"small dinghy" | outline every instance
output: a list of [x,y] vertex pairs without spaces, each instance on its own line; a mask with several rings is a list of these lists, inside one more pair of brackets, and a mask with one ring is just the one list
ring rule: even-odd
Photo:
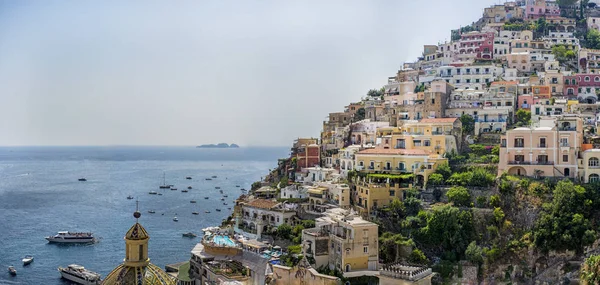
[[191,232],[186,233],[182,234],[183,237],[187,237],[192,238],[197,237],[197,235]]
[[17,272],[15,268],[13,267],[15,266],[10,266],[8,267],[8,271],[12,276],[16,276]]
[[176,216],[175,218],[174,216],[173,221],[178,222],[178,218]]

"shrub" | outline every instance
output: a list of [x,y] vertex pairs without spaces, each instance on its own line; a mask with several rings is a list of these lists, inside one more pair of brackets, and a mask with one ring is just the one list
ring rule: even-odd
[[445,181],[443,175],[438,173],[434,173],[429,176],[428,183],[432,185],[443,185]]
[[449,201],[455,203],[453,204],[457,206],[468,207],[471,203],[471,195],[468,190],[467,188],[458,186],[456,186],[449,189],[446,195],[447,195]]

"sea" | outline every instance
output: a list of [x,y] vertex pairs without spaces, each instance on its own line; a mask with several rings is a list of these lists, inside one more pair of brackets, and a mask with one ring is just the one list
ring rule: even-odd
[[[104,277],[125,258],[124,235],[136,221],[133,215],[138,200],[141,215],[139,221],[150,234],[149,255],[152,263],[162,268],[166,265],[189,260],[191,251],[200,238],[203,228],[220,225],[223,219],[230,215],[235,200],[241,193],[241,188],[250,189],[251,185],[277,166],[277,159],[290,155],[287,147],[251,147],[235,149],[201,149],[193,147],[148,147],[112,146],[108,147],[0,147],[0,276],[0,284],[71,284],[60,277],[57,267],[78,264],[99,273]],[[93,232],[100,242],[89,245],[60,245],[48,243],[44,238],[59,231],[72,231]],[[34,256],[34,263],[23,267],[21,260],[27,253]],[[167,184],[173,184],[178,190],[158,189],[163,182],[163,173]],[[17,276],[10,276],[6,268],[11,265],[16,266]],[[197,233],[197,238],[181,237],[186,232]],[[156,191],[164,195],[150,195],[149,191]],[[180,191],[192,187],[187,194]],[[223,195],[215,187],[221,187]],[[81,183],[78,178],[87,178]],[[222,200],[224,193],[229,196]],[[136,199],[126,199],[130,195]],[[193,215],[194,210],[201,214]],[[179,222],[172,221],[175,216]],[[213,176],[218,178],[205,180]]]

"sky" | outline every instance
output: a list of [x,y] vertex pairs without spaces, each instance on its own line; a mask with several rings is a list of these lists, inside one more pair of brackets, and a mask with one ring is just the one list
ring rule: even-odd
[[392,0],[388,1],[340,0],[282,1],[278,0],[128,1],[0,1],[0,145],[192,145],[225,142],[249,146],[289,146],[297,137],[317,137],[329,112],[340,112],[348,103],[360,100],[370,88],[380,88],[406,61],[414,61],[422,52],[423,45],[450,40],[450,30],[467,25],[481,17],[484,8],[505,1],[481,0]]

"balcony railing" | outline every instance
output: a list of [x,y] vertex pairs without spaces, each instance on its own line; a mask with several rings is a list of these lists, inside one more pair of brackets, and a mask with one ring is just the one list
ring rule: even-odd
[[552,161],[513,161],[509,161],[508,164],[511,165],[554,165],[554,162]]
[[570,144],[568,143],[562,143],[561,142],[560,147],[570,147]]
[[547,148],[547,144],[538,144],[537,147],[540,148]]
[[576,127],[559,127],[559,129],[558,127],[559,131],[575,131],[577,130]]
[[517,148],[524,148],[524,144],[514,144],[514,147]]

